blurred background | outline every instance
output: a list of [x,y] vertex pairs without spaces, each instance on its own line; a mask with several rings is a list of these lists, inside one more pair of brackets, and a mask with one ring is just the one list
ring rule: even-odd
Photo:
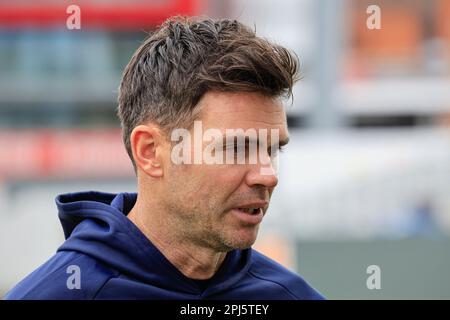
[[[288,47],[299,56],[303,80],[295,87],[293,104],[287,103],[291,140],[280,161],[280,181],[261,231],[256,247],[286,266],[300,273],[329,299],[450,299],[450,18],[450,0],[183,0],[98,0],[84,1],[44,0],[0,1],[0,297],[16,283],[50,257],[64,240],[53,198],[60,193],[87,190],[116,192],[136,190],[134,175],[121,140],[120,126],[115,113],[117,94],[121,73],[133,53],[151,30],[169,16],[177,14],[235,18],[255,28],[258,34]],[[81,8],[81,30],[68,30],[66,7],[75,3]],[[367,286],[367,268],[372,265],[380,266],[381,289],[370,290]],[[373,12],[367,10],[371,4],[380,8],[380,30],[367,27]]]

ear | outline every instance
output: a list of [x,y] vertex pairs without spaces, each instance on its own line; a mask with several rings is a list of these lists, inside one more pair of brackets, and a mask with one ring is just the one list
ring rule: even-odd
[[130,140],[133,156],[137,167],[139,168],[148,175],[155,178],[159,178],[163,176],[163,171],[161,154],[163,146],[163,141],[161,132],[158,127],[151,125],[139,125],[134,128],[130,136]]

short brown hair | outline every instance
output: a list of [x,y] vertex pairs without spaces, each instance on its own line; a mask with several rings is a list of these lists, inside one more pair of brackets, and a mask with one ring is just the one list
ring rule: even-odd
[[256,36],[255,32],[236,20],[222,19],[174,17],[164,22],[136,51],[124,71],[119,90],[118,105],[118,115],[122,124],[124,144],[136,170],[131,148],[130,137],[132,130],[138,125],[148,121],[155,121],[166,132],[181,126],[190,127],[197,115],[194,109],[201,97],[209,90],[233,92],[257,92],[273,97],[283,96],[291,97],[293,85],[298,78],[298,58],[283,47]]

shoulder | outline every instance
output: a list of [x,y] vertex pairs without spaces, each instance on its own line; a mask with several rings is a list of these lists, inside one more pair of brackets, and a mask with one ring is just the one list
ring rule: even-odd
[[27,300],[42,299],[62,300],[69,299],[94,299],[96,295],[103,286],[108,280],[116,275],[115,271],[105,268],[94,259],[86,255],[72,251],[59,251],[46,262],[30,274],[9,291],[4,298],[8,300],[16,300],[23,299]]
[[289,270],[280,264],[255,250],[252,249],[252,264],[248,271],[253,277],[263,281],[271,282],[275,285],[281,287],[289,295],[296,299],[307,299],[320,300],[326,298],[310,285],[299,275]]

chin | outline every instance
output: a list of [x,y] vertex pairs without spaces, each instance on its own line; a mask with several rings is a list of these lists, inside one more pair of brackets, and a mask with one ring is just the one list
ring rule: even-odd
[[248,232],[240,232],[236,234],[231,237],[227,237],[226,241],[224,241],[224,245],[231,249],[231,250],[236,249],[242,250],[245,249],[249,248],[255,243],[257,236],[257,230],[256,230],[252,232],[246,231]]
[[241,250],[247,249],[251,247],[254,243],[255,241],[247,243],[243,243],[237,244],[234,248],[234,249]]

